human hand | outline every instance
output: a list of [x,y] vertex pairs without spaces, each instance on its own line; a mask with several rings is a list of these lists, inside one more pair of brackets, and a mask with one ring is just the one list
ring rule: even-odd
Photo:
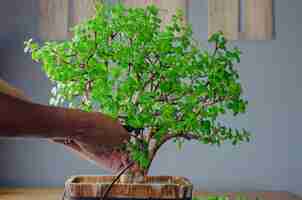
[[[44,138],[51,138],[50,141],[61,144],[63,144],[69,149],[75,152],[83,158],[94,161],[98,166],[107,170],[113,173],[117,172],[127,166],[130,161],[127,153],[119,151],[117,147],[118,147],[129,140],[129,134],[118,122],[100,113],[88,113],[77,110],[67,109],[37,105],[37,104],[31,109],[32,104],[22,91],[11,86],[0,79],[0,93],[6,94],[14,98],[19,99],[18,103],[27,102],[23,107],[26,108],[30,107],[31,112],[36,112],[40,114],[37,121],[32,126],[41,132],[40,130],[49,131],[49,133],[42,133],[36,134],[31,131],[36,129],[30,129],[29,135],[32,136]],[[21,134],[11,134],[11,136],[21,136]],[[45,124],[50,126],[45,130]],[[22,133],[24,137],[27,136]]]
[[83,147],[87,149],[96,149],[100,148],[103,149],[104,147],[109,148],[114,148],[118,147],[126,142],[130,139],[130,135],[128,132],[118,121],[97,112],[75,112],[70,119],[75,121],[77,129],[75,133],[71,134],[71,138],[76,141]]
[[85,124],[85,126],[81,126],[80,133],[72,134],[72,136],[64,138],[55,138],[51,140],[56,143],[62,144],[66,147],[74,152],[86,160],[90,160],[97,164],[101,168],[113,173],[117,173],[118,172],[125,167],[130,163],[130,159],[128,153],[120,150],[121,145],[122,145],[130,139],[129,133],[116,121],[99,113],[81,113],[81,117],[84,121],[80,124]]
[[109,172],[113,173],[117,173],[124,168],[131,162],[127,153],[125,152],[119,151],[118,149],[114,149],[106,147],[100,148],[92,148],[86,145],[80,144],[82,143],[75,140],[69,139],[65,138],[67,139],[56,139],[52,140],[53,142],[64,145],[66,148],[80,156],[82,158],[86,160],[92,161],[94,163],[99,167]]

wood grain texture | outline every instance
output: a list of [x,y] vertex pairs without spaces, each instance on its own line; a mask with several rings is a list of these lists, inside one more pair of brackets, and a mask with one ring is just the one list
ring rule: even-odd
[[95,13],[94,4],[94,0],[71,0],[69,4],[70,9],[69,16],[69,26],[71,27],[84,21],[88,19],[94,15]]
[[273,35],[273,10],[272,6],[273,6],[272,0],[245,0],[245,24],[244,39],[249,40],[268,40],[272,39]]
[[68,36],[68,24],[69,0],[42,0],[38,2],[40,7],[39,14],[39,35],[42,39],[47,40],[62,40],[67,38]]
[[208,35],[210,36],[214,33],[218,31],[222,31],[228,39],[232,40],[236,40],[239,39],[239,34],[240,12],[240,1],[238,0],[209,0],[208,3]]
[[[109,193],[107,197],[130,198],[137,198],[139,199],[147,197],[151,197],[157,199],[183,199],[192,197],[193,186],[190,181],[186,179],[181,177],[159,176],[146,176],[141,182],[134,184],[130,183],[126,180],[125,182],[120,181],[116,183]],[[80,176],[69,179],[65,184],[66,192],[67,196],[72,198],[93,197],[102,197],[111,183],[115,178],[115,176]]]
[[63,193],[63,189],[61,188],[0,188],[0,199],[3,200],[60,200]]
[[144,0],[124,0],[125,5],[132,7],[144,7],[148,5],[153,4],[157,5],[160,9],[161,15],[163,19],[163,24],[165,24],[170,21],[172,15],[173,16],[175,14],[178,9],[182,10],[184,14],[184,16],[186,16],[188,0]]
[[81,23],[90,17],[95,13],[93,0],[39,0],[40,5],[39,26],[39,34],[42,39],[47,40],[62,40],[67,39],[70,35],[70,28],[77,24]]
[[[61,188],[0,188],[0,199],[3,200],[57,200],[61,199],[63,193],[63,189]],[[255,200],[256,196],[260,197],[264,200],[302,200],[302,198],[300,198],[290,193],[286,192],[251,192],[247,193],[240,193],[245,196],[250,196],[251,200]],[[227,193],[225,193],[220,193],[200,192],[196,192],[195,191],[194,196],[200,196],[204,197],[216,195],[222,195]],[[235,197],[234,196],[238,195],[238,193],[228,193],[226,194],[231,197]]]

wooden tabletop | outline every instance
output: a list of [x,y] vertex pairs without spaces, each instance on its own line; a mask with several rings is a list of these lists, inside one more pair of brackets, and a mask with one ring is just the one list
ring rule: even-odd
[[[61,188],[0,188],[0,200],[61,200],[62,192],[63,194],[63,189]],[[250,198],[250,200],[255,200],[257,196],[258,198],[259,196],[261,200],[302,200],[302,199],[294,195],[287,192],[254,192],[252,193],[241,193],[245,196],[251,197]],[[195,195],[198,196],[205,196],[222,195],[226,195],[231,197],[231,199],[239,193],[216,193],[200,192],[196,192]]]
[[62,192],[63,194],[63,189],[59,188],[34,188],[36,189],[30,188],[25,188],[27,189],[19,188],[8,188],[10,189],[4,188],[0,188],[0,200],[61,200]]

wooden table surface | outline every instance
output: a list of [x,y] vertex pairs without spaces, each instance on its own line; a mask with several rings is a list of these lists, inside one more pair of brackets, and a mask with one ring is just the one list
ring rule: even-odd
[[[0,188],[0,200],[61,200],[61,198],[63,190],[62,188]],[[294,195],[287,192],[256,192],[254,193],[241,193],[245,196],[251,197],[250,198],[250,200],[255,200],[257,196],[258,198],[259,196],[261,200],[302,200],[302,199]],[[212,196],[216,194],[205,192],[196,192],[195,195],[200,196]],[[219,195],[224,194],[225,194],[231,197],[231,200],[235,195],[236,197],[236,193],[215,193]]]

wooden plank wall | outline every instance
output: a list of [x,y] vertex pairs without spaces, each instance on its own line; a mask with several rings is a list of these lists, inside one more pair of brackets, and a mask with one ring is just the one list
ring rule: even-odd
[[208,30],[209,36],[218,31],[223,31],[227,38],[231,40],[236,40],[240,39],[247,40],[267,40],[272,39],[273,35],[273,4],[272,0],[209,0],[208,9]]
[[272,38],[273,32],[273,11],[272,4],[273,6],[272,0],[246,0],[245,5],[245,26],[244,37],[245,39],[256,40],[267,40]]
[[71,2],[70,0],[70,5],[69,22],[70,26],[73,26],[82,22],[86,19],[92,17],[95,11],[94,8],[94,1],[92,0],[72,0]]
[[69,29],[73,26],[79,23],[93,15],[94,11],[93,0],[39,0],[40,13],[39,24],[39,36],[44,40],[62,40],[67,39],[70,35]]
[[218,31],[223,31],[226,37],[232,40],[236,40],[239,39],[239,34],[240,12],[240,4],[239,0],[209,0],[208,17],[209,18],[208,23],[209,36]]
[[[209,24],[208,22],[209,35],[217,31],[223,31],[228,39],[235,40],[241,39],[250,40],[265,40],[272,39],[273,33],[273,15],[272,0],[213,0],[209,0]],[[93,6],[93,0],[40,0],[40,15],[39,26],[40,38],[48,40],[62,40],[68,38],[69,34],[69,28],[74,25],[93,15],[94,11]],[[125,4],[129,6],[136,6],[141,7],[153,3],[157,4],[161,10],[164,24],[171,19],[171,15],[175,13],[177,9],[182,9],[185,14],[187,9],[187,0],[124,0]],[[244,13],[240,12],[240,1],[244,1]],[[240,24],[240,15],[244,16],[243,24]],[[241,33],[239,29],[240,25],[242,27],[243,31]]]
[[66,38],[68,34],[68,24],[69,0],[40,0],[39,3],[39,35],[42,39],[53,40],[61,40],[66,39]]
[[[44,40],[62,40],[67,39],[70,35],[70,28],[86,19],[90,17],[94,14],[94,0],[39,0],[40,6],[40,14],[39,27],[40,37]],[[161,15],[163,18],[163,25],[167,23],[170,19],[177,9],[182,9],[185,15],[187,8],[187,0],[128,0],[124,0],[124,3],[129,6],[143,7],[149,4],[153,3],[159,6],[161,10]]]
[[124,0],[125,5],[132,7],[144,7],[148,5],[153,4],[157,5],[160,9],[161,11],[161,15],[163,19],[163,25],[170,21],[172,15],[175,14],[178,9],[182,10],[185,16],[186,16],[187,8],[188,1],[186,0]]

